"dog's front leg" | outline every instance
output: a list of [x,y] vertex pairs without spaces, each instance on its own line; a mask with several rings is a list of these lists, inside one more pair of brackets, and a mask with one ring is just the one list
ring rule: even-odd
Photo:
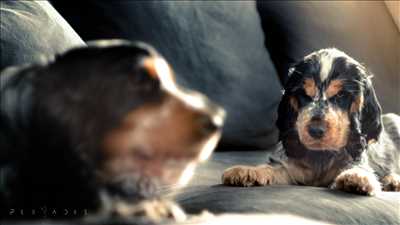
[[242,166],[240,165],[229,168],[225,170],[222,176],[222,182],[224,185],[249,187],[250,186],[263,186],[275,184],[291,184],[291,180],[286,168],[280,164],[271,166],[273,165],[268,165],[250,166]]
[[155,222],[159,222],[165,220],[183,221],[186,220],[186,216],[185,212],[181,208],[181,207],[174,202],[166,199],[155,199],[151,200],[145,200],[137,204],[128,204],[121,202],[116,203],[112,210],[113,214],[123,217],[143,217],[151,220]]
[[101,193],[102,206],[99,211],[95,214],[86,218],[89,221],[93,220],[97,220],[100,218],[116,217],[129,219],[134,218],[146,220],[157,223],[164,221],[172,221],[181,222],[186,220],[187,218],[186,214],[182,208],[178,204],[171,200],[163,198],[155,198],[143,200],[136,202],[130,202],[117,198],[113,198],[105,193]]
[[373,171],[369,166],[367,161],[364,157],[360,162],[354,164],[348,168],[339,173],[339,174],[335,179],[331,187],[333,189],[364,195],[372,196],[376,194],[381,191],[381,185]]
[[361,133],[361,126],[360,119],[355,119],[361,115],[351,116],[352,122],[352,126],[350,137],[349,143],[353,143],[346,149],[352,157],[354,161],[348,167],[344,168],[334,180],[330,188],[348,192],[355,193],[357,194],[373,196],[374,195],[381,191],[381,186],[379,181],[373,170],[369,164],[369,158],[367,153],[368,149],[367,142]]
[[372,196],[380,192],[381,188],[380,184],[376,177],[373,173],[369,171],[364,168],[356,166],[345,170],[340,173],[336,178],[331,188],[348,192],[359,194]]

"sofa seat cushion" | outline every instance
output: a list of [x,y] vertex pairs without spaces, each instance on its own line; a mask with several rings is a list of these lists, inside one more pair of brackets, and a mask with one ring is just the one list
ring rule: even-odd
[[267,158],[270,151],[238,151],[234,152],[218,152],[214,153],[209,161],[196,170],[194,178],[189,186],[174,194],[175,198],[183,207],[188,213],[197,214],[205,210],[218,214],[235,213],[245,214],[254,213],[272,215],[281,215],[282,223],[287,218],[283,215],[289,215],[330,224],[398,224],[400,220],[400,193],[396,192],[384,192],[374,197],[369,197],[363,196],[331,190],[327,188],[303,186],[278,185],[263,187],[249,187],[245,188],[222,186],[220,179],[223,170],[233,165],[241,164],[244,165],[256,165],[267,161]]

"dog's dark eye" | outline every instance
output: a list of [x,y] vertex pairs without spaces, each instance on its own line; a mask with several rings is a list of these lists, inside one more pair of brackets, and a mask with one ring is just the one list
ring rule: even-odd
[[346,97],[347,96],[347,92],[343,91],[341,91],[337,93],[336,96],[336,97],[341,98]]
[[300,105],[305,105],[311,101],[312,101],[312,98],[309,96],[303,91],[304,92],[297,93],[296,95]]
[[348,96],[349,95],[348,92],[344,91],[341,91],[339,92],[335,95],[329,98],[329,101],[333,102],[337,104],[339,103],[343,103],[347,102]]
[[306,94],[305,90],[300,88],[298,88],[294,90],[291,92],[291,95],[299,97],[308,97]]

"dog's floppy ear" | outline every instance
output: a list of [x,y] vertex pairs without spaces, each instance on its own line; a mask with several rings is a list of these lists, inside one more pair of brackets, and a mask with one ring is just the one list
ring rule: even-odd
[[27,138],[24,131],[29,125],[32,103],[32,93],[33,89],[32,84],[32,78],[37,72],[39,66],[22,65],[24,66],[10,67],[1,71],[0,76],[0,148],[2,152],[0,154],[0,165],[2,160],[6,159],[10,160],[10,157],[21,157],[19,150],[26,146]]
[[363,81],[364,86],[362,96],[363,94],[363,102],[360,111],[361,109],[360,121],[361,119],[361,133],[365,136],[367,143],[371,141],[377,140],[382,130],[382,120],[381,118],[382,110],[377,98],[376,94],[371,81],[372,74],[366,71],[366,75]]
[[13,128],[18,128],[14,126],[19,126],[25,123],[27,119],[25,118],[28,116],[32,101],[31,97],[33,88],[32,85],[32,78],[37,72],[40,68],[40,66],[22,65],[24,66],[12,67],[7,68],[0,73],[0,114],[4,120],[13,122]]
[[284,93],[278,107],[278,115],[276,124],[278,128],[281,133],[290,128],[291,126],[291,121],[296,117],[298,108],[297,109],[297,104],[296,100],[292,97],[285,93]]
[[290,68],[292,69],[289,69],[289,77],[287,81],[284,86],[283,94],[278,108],[278,116],[276,124],[280,132],[280,136],[281,138],[281,134],[291,128],[293,120],[295,119],[298,112],[298,103],[296,99],[292,96],[289,95],[296,84],[292,75],[294,70],[294,68]]

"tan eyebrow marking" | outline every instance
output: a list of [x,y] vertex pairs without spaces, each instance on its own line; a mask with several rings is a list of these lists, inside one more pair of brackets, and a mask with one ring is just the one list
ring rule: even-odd
[[304,84],[303,87],[305,91],[308,96],[313,97],[315,96],[317,92],[317,88],[314,80],[309,78],[304,80]]
[[341,80],[332,80],[329,85],[325,92],[327,97],[329,98],[335,95],[341,91],[343,86],[343,81]]
[[143,59],[142,64],[144,68],[152,78],[157,79],[158,79],[158,77],[156,65],[155,58],[153,57],[145,57],[147,58]]

